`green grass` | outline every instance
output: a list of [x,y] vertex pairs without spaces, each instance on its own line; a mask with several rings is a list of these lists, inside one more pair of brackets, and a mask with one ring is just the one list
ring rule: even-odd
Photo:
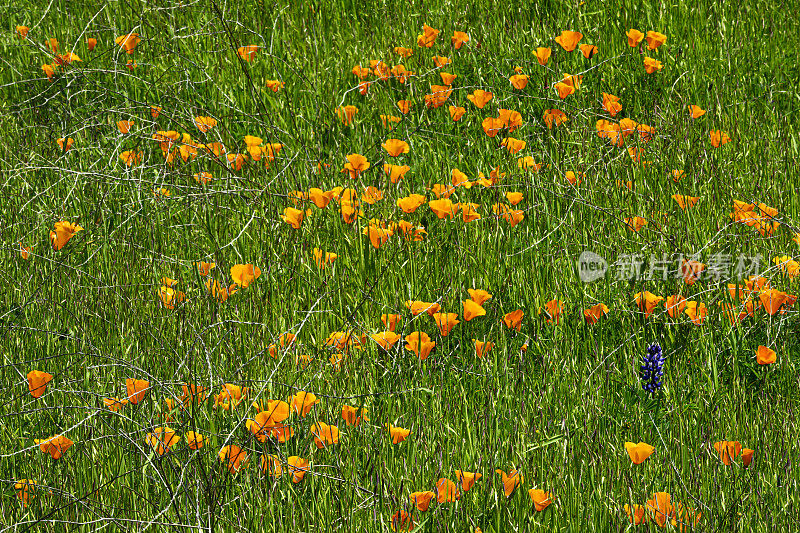
[[[662,491],[702,513],[697,531],[790,531],[797,526],[799,323],[796,309],[770,317],[763,310],[732,327],[718,305],[729,301],[724,280],[604,280],[582,284],[574,263],[588,249],[614,261],[628,254],[685,254],[710,264],[715,254],[762,256],[761,270],[775,288],[797,295],[798,284],[772,263],[774,256],[798,254],[798,80],[796,6],[754,2],[675,3],[595,2],[496,6],[491,3],[356,3],[343,1],[319,3],[54,2],[47,9],[32,2],[0,7],[0,236],[3,258],[0,270],[0,381],[5,400],[0,423],[0,525],[12,530],[58,530],[389,531],[393,514],[413,507],[408,497],[464,470],[484,475],[459,501],[412,513],[421,531],[605,531],[631,528],[623,509]],[[159,129],[186,132],[199,142],[223,142],[231,152],[245,152],[245,134],[284,146],[270,168],[248,162],[238,172],[206,155],[168,166],[152,135]],[[334,331],[379,332],[382,313],[401,313],[398,334],[426,331],[437,346],[425,362],[398,344],[386,353],[369,339],[336,369],[324,340]],[[449,183],[453,167],[474,179],[498,166],[506,175],[496,187],[458,188],[453,201],[480,203],[478,221],[440,220],[426,205],[407,215],[394,202],[413,192],[434,200],[433,183]],[[298,391],[311,391],[322,400],[307,417],[290,416],[295,435],[286,444],[259,443],[245,427],[252,400],[287,399]],[[293,191],[372,186],[384,193],[354,224],[344,224],[336,200],[323,210],[303,202],[313,212],[296,230],[280,219]],[[620,149],[597,137],[603,91],[621,97],[623,116],[657,128],[650,143],[629,137]],[[679,293],[708,306],[703,326],[659,312],[646,319],[633,297],[644,290],[665,296]],[[189,381],[218,394],[226,382],[249,388],[247,399],[231,411],[214,408],[213,398],[182,412],[165,407]],[[221,303],[209,295],[194,263],[216,262],[211,275],[228,287],[232,265],[251,263],[262,269],[259,279]],[[501,108],[519,111],[525,124],[511,135],[528,143],[516,157],[485,135],[480,123]],[[377,82],[362,97],[351,69],[374,58],[418,73],[406,83]],[[370,219],[404,220],[427,228],[421,243],[394,237],[376,250],[362,232]],[[781,225],[772,237],[730,220],[733,199],[773,206]],[[651,398],[640,389],[638,361],[651,342],[659,342],[667,355],[663,392]],[[301,484],[260,472],[262,454],[306,457],[313,465]],[[438,53],[454,61],[442,70],[457,74],[450,103],[426,110],[423,97],[441,79],[430,58]],[[435,301],[462,321],[444,338],[428,315],[410,316],[405,300]],[[48,81],[40,66],[53,61],[45,42],[52,36],[83,59]],[[146,379],[152,387],[144,401],[112,413],[102,398],[126,397],[125,378]],[[733,439],[756,451],[752,465],[723,465],[712,444]],[[600,50],[592,60],[563,50],[552,39],[566,29],[579,31]],[[513,228],[491,210],[510,191],[523,192],[524,220]],[[667,44],[644,54],[626,44],[629,28],[665,32]],[[183,440],[161,458],[146,442],[146,434],[167,423]],[[471,287],[491,292],[485,316],[464,322],[462,303]],[[318,420],[340,427],[340,444],[317,450],[308,429]],[[62,219],[85,228],[58,252],[51,248],[47,233]],[[41,452],[33,441],[61,433],[76,442],[58,461]],[[235,475],[216,456],[228,443],[244,447],[251,461]],[[162,277],[177,279],[186,301],[166,310],[157,297]],[[551,87],[565,73],[583,73],[581,90],[561,101]],[[366,155],[372,167],[354,182],[340,172],[351,152]],[[37,368],[55,376],[40,399],[28,393],[26,374]],[[507,499],[494,469],[519,469],[525,482]],[[624,442],[649,442],[656,452],[640,466],[631,464]],[[411,152],[390,162],[380,144],[390,137],[409,141]],[[352,428],[340,416],[343,404],[368,408],[369,421]],[[28,507],[18,499],[13,484],[24,477],[40,484]],[[404,180],[392,185],[382,172],[384,161],[411,166]],[[268,350],[286,331],[297,335],[297,347],[271,358]],[[550,491],[554,504],[537,513],[527,491],[533,487]],[[586,325],[582,311],[600,301],[612,310],[594,326]],[[113,40],[133,30],[143,37],[132,55],[123,53]],[[424,23],[442,31],[432,49],[415,46]],[[546,109],[562,109],[570,121],[549,131],[542,118]],[[566,304],[557,326],[539,312],[553,298]],[[314,263],[314,247],[339,254],[332,267],[320,271]],[[526,312],[520,333],[503,325],[503,315],[518,308]],[[776,364],[757,365],[754,353],[761,344],[778,352]],[[482,111],[466,99],[478,87],[495,93]],[[334,109],[349,103],[360,109],[349,127],[338,120]],[[392,445],[385,423],[412,429],[404,443]],[[531,78],[525,90],[514,90],[508,80],[517,65]],[[127,168],[118,157],[125,150],[142,150],[144,164]],[[192,122],[199,115],[216,117],[220,124],[204,135]],[[191,430],[207,436],[203,450],[190,450],[184,437]],[[516,158],[529,155],[544,165],[537,173],[519,169]],[[487,358],[476,358],[472,338],[496,343]],[[533,52],[539,45],[554,48],[548,67],[540,67]],[[457,52],[449,42],[453,30],[468,32],[471,41]],[[646,54],[663,61],[663,71],[646,75],[642,61]],[[701,197],[697,206],[682,212],[672,194]],[[251,63],[239,60],[237,46],[262,46]],[[650,221],[639,233],[626,229],[624,219],[637,215]],[[713,149],[708,132],[720,129],[732,142]],[[632,163],[627,147],[643,148],[648,165]],[[390,133],[380,122],[386,114],[403,117]],[[450,120],[450,104],[467,108],[460,122]],[[119,134],[117,120],[135,120],[129,135]],[[565,172],[585,173],[583,184],[571,186]],[[705,108],[707,115],[691,121],[687,105]],[[394,103],[412,99],[412,112],[403,116]],[[27,40],[16,39],[15,25],[31,26]],[[55,141],[63,136],[76,140],[65,154]],[[414,48],[411,58],[400,60],[394,46]],[[201,170],[214,174],[205,186],[192,179]],[[276,93],[266,87],[267,79],[286,82]],[[19,242],[32,249],[30,259],[20,257]],[[97,49],[88,52],[86,37],[98,38]],[[635,182],[633,191],[618,187],[617,180]],[[673,169],[685,170],[685,179],[672,181]],[[153,120],[150,105],[164,108]]]

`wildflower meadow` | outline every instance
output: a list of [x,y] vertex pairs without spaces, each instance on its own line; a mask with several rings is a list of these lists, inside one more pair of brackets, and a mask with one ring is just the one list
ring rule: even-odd
[[800,531],[800,321],[796,304],[800,266],[798,13],[793,3],[741,2],[472,2],[139,0],[19,2],[0,7],[0,355],[0,531],[530,532],[535,531]]

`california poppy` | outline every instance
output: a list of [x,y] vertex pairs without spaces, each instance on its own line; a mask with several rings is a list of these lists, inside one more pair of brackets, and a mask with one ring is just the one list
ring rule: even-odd
[[644,312],[647,319],[654,311],[659,303],[664,300],[664,298],[651,293],[647,291],[636,293],[634,298],[640,311]]
[[315,445],[320,449],[339,443],[339,430],[337,426],[329,425],[323,422],[319,421],[310,427],[310,432],[314,437]]
[[552,499],[550,493],[539,489],[530,488],[528,492],[529,495],[534,504],[534,506],[537,512],[541,512],[551,504],[552,504]]
[[712,130],[709,134],[711,145],[717,148],[731,141],[731,140],[727,133],[721,130]]
[[536,49],[535,54],[540,65],[545,66],[548,62],[552,52],[551,48],[540,47]]
[[302,481],[306,473],[310,471],[310,462],[298,456],[290,456],[287,461],[287,468],[286,470],[288,474],[292,475],[292,482],[296,484]]
[[631,47],[637,47],[643,40],[645,35],[637,29],[629,29],[626,33],[628,40],[628,45]]
[[633,231],[638,232],[642,228],[648,224],[648,221],[642,217],[637,216],[633,217],[629,217],[624,219],[626,226]]
[[665,307],[670,317],[674,318],[678,318],[679,314],[683,312],[687,304],[687,299],[680,295],[671,295],[667,297],[665,303]]
[[790,302],[789,294],[772,288],[762,291],[759,295],[759,299],[762,304],[769,315],[773,316],[779,312],[783,306]]
[[669,519],[674,516],[674,508],[671,501],[671,494],[664,492],[658,492],[653,494],[652,498],[647,501],[647,509],[651,515],[651,517],[659,527],[664,527]]
[[602,107],[613,117],[622,110],[622,106],[619,102],[620,98],[614,95],[602,92],[603,100]]
[[548,129],[553,129],[552,128],[561,124],[568,121],[568,119],[565,113],[557,109],[549,109],[544,111],[543,118]]
[[515,89],[522,90],[527,86],[529,79],[528,75],[520,74],[515,74],[510,77],[509,80],[511,84]]
[[706,114],[706,111],[696,105],[691,105],[691,104],[688,106],[690,111],[690,115],[692,119],[696,119]]
[[474,483],[482,477],[482,473],[471,472],[456,470],[455,474],[457,478],[462,484],[462,490],[465,492],[469,490],[473,487]]
[[410,493],[410,498],[415,507],[421,512],[424,512],[428,510],[431,500],[436,497],[436,493],[432,491],[421,491],[417,492]]
[[120,153],[119,158],[127,167],[131,167],[139,165],[141,163],[143,156],[143,152],[134,150],[128,150]]
[[16,494],[18,499],[23,502],[23,506],[27,507],[30,500],[34,498],[35,496],[36,481],[29,479],[21,479],[15,482],[14,488],[17,492]]
[[505,126],[504,122],[500,118],[492,117],[486,117],[482,122],[482,127],[486,135],[490,137],[495,137]]
[[470,37],[467,33],[459,31],[454,31],[453,35],[451,38],[451,43],[453,47],[457,50],[461,48],[465,44],[470,41]]
[[367,421],[371,420],[367,416],[367,409],[365,408],[360,409],[360,413],[357,408],[347,405],[343,405],[341,416],[349,426],[359,426],[363,421]]
[[643,442],[636,444],[632,442],[625,442],[624,446],[633,463],[637,465],[643,462],[654,452],[655,448],[652,446]]
[[739,441],[719,441],[714,443],[714,447],[723,463],[729,466],[733,460],[741,454],[742,446]]
[[16,26],[16,31],[19,38],[23,40],[26,39],[29,32],[29,27],[25,26]]
[[56,73],[56,66],[54,63],[53,65],[49,64],[45,64],[41,66],[42,71],[44,72],[50,82],[52,82],[54,77]]
[[413,49],[398,46],[394,48],[395,53],[399,55],[404,58],[407,58],[413,55]]
[[425,332],[416,331],[405,336],[406,343],[405,348],[418,356],[420,360],[425,361],[429,356],[433,349],[436,345]]
[[776,360],[776,352],[768,347],[762,345],[757,348],[756,355],[757,363],[760,365],[765,365],[774,363]]
[[473,93],[467,96],[468,100],[472,102],[475,106],[481,109],[493,98],[493,93],[480,89],[476,89]]
[[568,30],[563,30],[561,35],[555,38],[555,40],[562,48],[568,52],[572,52],[576,48],[579,41],[583,38],[583,34],[574,31]]
[[439,35],[440,31],[431,27],[426,24],[423,24],[423,34],[417,35],[417,46],[431,48]]
[[231,267],[230,274],[232,279],[235,283],[243,288],[246,288],[258,278],[261,274],[260,268],[251,264],[237,264]]
[[452,218],[457,213],[457,209],[453,202],[447,198],[441,198],[436,200],[432,200],[428,202],[429,207],[436,215],[439,219]]
[[494,346],[494,342],[485,341],[481,341],[476,339],[472,339],[475,349],[476,356],[480,359],[485,358]]
[[149,391],[150,385],[148,381],[136,379],[128,378],[126,380],[126,390],[128,395],[127,399],[132,404],[137,404],[145,398]]
[[117,412],[128,403],[129,403],[128,399],[121,399],[114,397],[116,398],[104,398],[103,402],[106,407],[113,412]]
[[446,478],[441,478],[436,483],[436,487],[437,500],[440,504],[450,502],[454,502],[462,497],[456,484],[452,481]]
[[433,317],[442,336],[447,336],[452,329],[456,325],[460,322],[457,318],[459,314],[455,313],[434,313]]
[[523,482],[524,478],[517,470],[511,470],[507,473],[501,469],[496,469],[496,473],[501,475],[502,482],[505,496],[509,498],[516,488],[518,486]]
[[257,45],[246,45],[237,48],[237,53],[242,60],[249,62],[253,60],[259,48]]
[[388,155],[392,157],[396,157],[403,154],[409,153],[410,149],[409,144],[404,141],[397,139],[389,139],[381,145],[387,152]]
[[573,85],[567,84],[563,82],[559,82],[555,84],[555,89],[557,90],[559,98],[563,100],[564,99],[575,92],[575,88]]
[[579,47],[581,52],[586,59],[590,59],[599,53],[598,47],[594,45],[588,44],[581,44]]
[[247,452],[235,444],[231,444],[223,447],[218,453],[219,460],[222,462],[231,474],[236,474],[247,462],[248,456]]
[[248,395],[248,388],[229,383],[225,383],[223,386],[222,391],[214,397],[214,407],[220,407],[226,411],[231,411],[237,407]]
[[130,33],[125,35],[120,36],[115,39],[115,43],[121,47],[127,54],[132,54],[137,45],[141,42],[141,39],[137,33]]
[[502,109],[498,109],[498,117],[502,122],[504,127],[508,129],[509,133],[512,133],[523,124],[522,115],[518,111],[500,108]]
[[648,49],[654,50],[665,43],[667,36],[661,33],[654,31],[648,31],[646,36],[646,40],[648,44]]
[[678,205],[682,210],[685,210],[696,205],[700,198],[701,197],[695,197],[684,195],[675,194],[671,197]]
[[656,72],[662,70],[663,66],[661,61],[648,57],[645,57],[644,60],[645,71],[649,74],[655,73]]
[[420,301],[419,300],[411,301],[410,300],[405,302],[405,306],[410,310],[411,314],[415,316],[423,312],[427,312],[432,318],[435,313],[437,313],[441,310],[440,305],[437,303]]
[[747,467],[751,464],[754,452],[754,449],[744,448],[743,447],[741,457],[742,455],[743,464],[746,468]]
[[392,444],[397,444],[403,441],[410,435],[411,431],[405,428],[394,426],[390,423],[387,423],[386,426],[392,440]]
[[513,138],[514,137],[506,137],[501,141],[501,146],[506,148],[510,154],[516,154],[525,148],[526,144],[526,141]]
[[346,156],[347,162],[342,172],[346,172],[349,173],[351,179],[355,179],[363,172],[370,168],[371,164],[363,155],[357,154],[350,154]]
[[37,370],[31,370],[27,375],[28,387],[29,391],[34,398],[39,398],[45,393],[47,385],[54,377],[49,373]]
[[625,503],[624,509],[629,521],[633,525],[641,525],[645,520],[645,510],[644,506],[636,504],[630,505]]
[[176,435],[175,431],[168,427],[158,427],[146,435],[146,440],[147,444],[154,448],[156,453],[161,456],[169,452],[173,446],[180,441],[180,437]]
[[609,309],[604,303],[599,303],[589,308],[583,310],[586,323],[592,325],[597,323],[601,317],[605,316],[609,313]]
[[34,439],[34,443],[38,445],[43,453],[48,454],[55,460],[61,458],[66,451],[75,443],[68,438],[62,435],[57,435],[46,439]]
[[116,123],[118,129],[121,134],[126,134],[130,132],[130,130],[135,123],[134,121],[125,120],[121,120]]
[[327,252],[315,247],[313,250],[314,261],[318,269],[325,269],[335,261],[338,255],[332,252]]
[[471,299],[463,301],[463,315],[465,321],[469,321],[475,318],[486,315],[486,311],[482,306]]
[[297,414],[303,417],[307,416],[314,406],[320,403],[320,400],[312,393],[303,391],[299,391],[292,396],[290,400],[292,410]]
[[518,309],[516,310],[505,314],[503,320],[504,324],[511,329],[521,330],[522,320],[524,313],[522,310]]
[[401,509],[396,512],[392,517],[391,522],[391,530],[397,532],[409,532],[414,530],[415,526],[412,515],[411,517],[406,511]]

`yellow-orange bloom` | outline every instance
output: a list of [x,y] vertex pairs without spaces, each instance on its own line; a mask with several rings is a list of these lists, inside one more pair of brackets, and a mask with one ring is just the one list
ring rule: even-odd
[[28,388],[31,395],[35,398],[39,398],[45,393],[47,385],[54,377],[49,373],[37,370],[34,370],[27,373]]
[[83,228],[77,224],[66,221],[60,221],[55,223],[54,230],[50,231],[49,236],[52,247],[56,251],[61,250],[76,233],[83,230]]
[[141,42],[141,39],[137,33],[130,33],[125,35],[120,36],[115,39],[115,43],[121,47],[127,54],[132,54],[137,45]]
[[652,446],[643,442],[636,444],[632,442],[626,442],[623,444],[633,463],[637,465],[643,462],[654,452],[655,448]]
[[561,35],[555,38],[555,40],[562,48],[568,52],[572,52],[576,48],[579,41],[584,37],[582,33],[569,30],[563,30]]

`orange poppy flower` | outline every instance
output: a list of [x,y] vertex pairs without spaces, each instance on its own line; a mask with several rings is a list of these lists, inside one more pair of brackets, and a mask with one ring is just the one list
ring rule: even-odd
[[16,32],[19,38],[22,40],[26,39],[29,32],[29,27],[25,26],[16,26]]
[[428,204],[430,208],[436,215],[439,219],[450,218],[454,217],[458,210],[456,205],[452,201],[447,198],[440,198],[440,199],[429,201]]
[[132,404],[137,404],[143,400],[148,394],[150,385],[148,381],[136,379],[128,378],[126,380],[127,401]]
[[56,55],[54,59],[55,59],[55,64],[60,65],[69,65],[74,62],[82,62],[81,58],[78,55],[71,52],[60,55]]
[[43,453],[48,454],[55,460],[61,458],[66,451],[75,443],[68,438],[62,435],[57,435],[46,439],[34,439],[34,443],[38,445]]
[[586,44],[581,44],[579,47],[581,52],[586,59],[590,59],[599,53],[598,47],[594,45]]
[[431,27],[424,23],[423,28],[423,34],[417,35],[417,46],[431,48],[439,35],[440,31]]
[[493,138],[505,127],[504,121],[500,118],[488,117],[482,121],[482,127],[486,135]]
[[474,485],[476,481],[482,477],[482,473],[476,473],[458,470],[456,470],[455,474],[457,478],[461,483],[462,487],[460,488],[465,492],[471,489]]
[[641,43],[645,36],[643,33],[636,29],[629,29],[626,33],[628,40],[628,45],[631,47],[637,47]]
[[434,313],[433,317],[442,336],[447,336],[453,328],[460,322],[457,318],[458,317],[457,313]]
[[528,491],[529,495],[534,504],[534,506],[537,512],[541,512],[551,504],[552,504],[552,499],[551,494],[540,489],[535,489],[533,488]]
[[388,155],[392,157],[396,157],[402,154],[410,153],[410,147],[408,143],[404,141],[397,139],[389,139],[381,145],[386,151]]
[[356,65],[352,68],[351,72],[360,79],[362,80],[367,78],[371,72],[369,68],[363,67]]
[[633,217],[629,217],[624,219],[626,226],[633,231],[638,232],[642,228],[648,224],[648,221],[642,217],[637,216]]
[[555,38],[555,40],[562,48],[568,52],[572,52],[576,48],[579,41],[584,37],[582,33],[569,30],[563,30],[561,35]]
[[61,250],[76,233],[83,230],[81,226],[75,223],[71,223],[67,221],[60,221],[55,223],[54,230],[50,231],[49,236],[52,247],[56,251]]
[[31,395],[35,398],[39,398],[45,393],[47,385],[54,377],[49,373],[37,370],[34,370],[27,373],[28,388]]
[[143,156],[143,152],[132,150],[121,152],[119,156],[120,160],[128,167],[136,166],[141,163]]
[[420,360],[426,360],[429,356],[436,344],[435,342],[431,341],[429,337],[426,333],[417,331],[411,333],[404,338],[406,342],[405,348],[418,356]]
[[619,102],[620,98],[617,96],[603,92],[602,94],[603,98],[602,108],[605,110],[613,117],[622,110],[622,106]]
[[391,525],[392,531],[399,532],[409,532],[414,530],[415,526],[413,519],[413,517],[403,510],[399,510],[392,516]]
[[776,360],[776,352],[768,347],[762,345],[757,348],[756,355],[757,363],[760,365],[765,365],[774,363]]
[[526,141],[517,139],[512,137],[506,137],[501,141],[501,146],[506,148],[510,154],[516,154],[525,148],[526,144]]
[[740,455],[743,447],[739,441],[718,441],[713,445],[723,463],[728,466],[730,465],[732,461],[736,459],[736,457]]
[[31,499],[35,498],[36,481],[31,479],[22,479],[14,483],[14,488],[17,492],[16,494],[18,499],[23,502],[23,506],[27,507]]
[[404,58],[407,58],[413,55],[413,49],[398,46],[394,48],[395,53],[399,55]]
[[687,303],[686,299],[680,295],[671,295],[667,297],[665,303],[665,307],[670,317],[674,318],[678,318],[679,314],[683,312],[686,307]]
[[742,456],[744,466],[747,467],[751,464],[754,452],[754,449],[744,448],[743,447],[741,456]]
[[454,502],[462,497],[456,484],[452,481],[446,478],[440,478],[436,484],[436,488],[437,500],[440,504],[450,502]]
[[505,314],[503,320],[504,324],[510,329],[515,329],[519,332],[521,330],[522,320],[524,313],[522,310],[518,309],[516,310]]
[[649,57],[645,57],[644,60],[645,71],[649,74],[651,74],[662,70],[663,64],[658,60]]
[[221,392],[214,397],[214,408],[220,407],[226,411],[230,411],[234,409],[248,396],[248,388],[228,383],[225,383]]
[[546,319],[548,323],[555,321],[556,324],[559,324],[560,318],[564,311],[564,303],[559,300],[555,299],[550,301],[546,302],[544,309],[547,318]]
[[527,86],[529,79],[528,75],[518,74],[510,76],[509,80],[511,84],[515,89],[522,90]]
[[340,121],[346,126],[352,123],[354,117],[359,111],[357,107],[353,105],[347,105],[342,107],[338,107],[336,110],[336,114]]
[[665,43],[667,36],[661,33],[653,31],[648,31],[646,36],[646,40],[648,44],[648,49],[654,50]]
[[247,452],[236,445],[232,444],[223,447],[218,453],[219,460],[222,462],[231,474],[236,474],[247,462],[248,456]]
[[454,31],[453,35],[451,38],[451,43],[453,47],[457,50],[461,48],[465,44],[470,41],[470,37],[467,33],[459,31]]
[[493,98],[493,93],[480,89],[476,89],[473,93],[467,96],[468,100],[472,102],[475,106],[481,109]]
[[363,421],[367,421],[371,420],[367,417],[367,409],[363,407],[360,411],[360,415],[358,409],[354,407],[348,405],[344,405],[342,409],[342,417],[349,426],[356,426],[360,425]]
[[674,516],[674,508],[671,501],[671,494],[664,492],[658,492],[653,494],[652,498],[648,500],[646,506],[652,518],[659,527],[665,527],[668,520]]
[[397,444],[403,441],[410,435],[411,431],[407,429],[400,427],[393,426],[391,423],[387,423],[386,426],[392,440],[392,444]]
[[435,498],[437,494],[432,491],[420,491],[418,492],[414,492],[410,494],[410,499],[414,506],[421,512],[427,511],[433,498]]
[[585,174],[581,172],[577,174],[573,171],[568,171],[564,174],[566,179],[572,186],[580,185],[583,181]]
[[172,447],[180,441],[180,437],[176,435],[175,431],[168,427],[158,427],[146,435],[146,441],[148,445],[155,449],[155,451],[159,456],[163,456],[170,451]]
[[198,116],[194,118],[194,122],[197,128],[202,132],[207,132],[218,124],[218,121],[212,117],[202,116]]
[[492,295],[485,290],[481,289],[467,289],[467,291],[470,295],[470,299],[477,303],[478,305],[482,305],[493,297]]
[[696,119],[706,114],[706,111],[696,105],[691,105],[691,104],[688,106],[690,111],[690,115],[692,119]]
[[127,399],[120,399],[115,397],[113,398],[104,398],[103,402],[106,407],[113,412],[117,412],[128,403],[129,403]]
[[664,300],[664,298],[651,293],[647,291],[636,293],[634,298],[640,311],[644,312],[647,319],[654,311],[659,303]]
[[416,316],[423,312],[427,312],[432,318],[434,314],[439,312],[441,308],[438,303],[426,302],[417,300],[415,301],[409,301],[411,300],[405,302],[405,306],[409,309],[413,316]]
[[524,478],[517,470],[511,470],[507,473],[501,469],[496,469],[496,473],[501,475],[505,497],[509,498],[516,488],[523,482]]
[[[285,82],[278,80],[269,80],[269,79],[265,81],[265,85],[269,90],[270,88],[273,92],[277,92],[281,89],[285,87]],[[367,91],[365,90],[362,94],[363,94]]]
[[563,123],[569,121],[565,113],[559,110],[555,109],[549,109],[544,111],[543,119],[549,130],[550,129]]
[[381,314],[381,321],[384,325],[389,331],[394,332],[396,327],[400,320],[400,315],[396,314]]
[[297,414],[303,417],[307,416],[314,406],[320,403],[320,400],[313,393],[302,391],[298,391],[290,400],[292,410]]
[[237,48],[237,53],[240,58],[245,61],[249,62],[253,60],[259,48],[257,45],[245,45]]
[[584,317],[586,323],[592,325],[597,323],[601,317],[605,316],[609,313],[609,309],[606,305],[602,303],[597,304],[584,310]]
[[260,268],[251,264],[235,264],[230,271],[231,277],[234,282],[235,283],[243,288],[246,288],[259,277],[261,273]]
[[451,119],[456,122],[460,120],[466,111],[464,107],[457,107],[452,105],[448,107],[448,108]]
[[314,437],[315,444],[319,450],[320,449],[339,443],[339,430],[337,426],[329,425],[323,422],[319,421],[310,427],[310,432]]
[[557,90],[559,98],[563,100],[564,99],[575,92],[575,88],[573,85],[567,84],[563,82],[559,82],[555,85],[555,89]]
[[469,321],[475,318],[486,315],[486,311],[482,306],[471,299],[463,301],[463,315],[465,321]]
[[772,288],[765,290],[759,294],[759,299],[764,308],[770,316],[773,316],[779,312],[784,305],[791,305],[789,294]]
[[711,143],[713,147],[717,148],[731,141],[731,140],[727,133],[721,130],[712,130],[709,135]]
[[695,197],[683,195],[673,194],[672,198],[678,205],[682,210],[685,210],[696,205],[700,198],[701,197]]
[[131,71],[133,71],[138,65],[135,60],[128,60],[126,63],[126,68],[127,68]]
[[552,52],[551,48],[546,48],[540,47],[536,49],[535,54],[540,65],[545,66],[548,62]]
[[641,505],[635,504],[633,505],[625,504],[624,509],[630,523],[634,525],[640,525],[645,522],[645,508]]
[[351,179],[355,179],[363,172],[370,168],[371,164],[363,155],[357,154],[350,154],[346,156],[347,161],[342,172],[348,172]]
[[93,51],[96,46],[98,42],[96,38],[88,38],[86,42],[87,43],[87,47],[89,51]]
[[632,442],[625,442],[624,446],[631,459],[634,464],[638,465],[642,463],[654,452],[655,448],[652,446],[643,442],[636,444]]
[[488,354],[495,345],[494,343],[487,341],[480,341],[473,338],[472,340],[474,344],[476,355],[479,359],[481,359],[488,355]]
[[128,54],[132,54],[137,45],[141,42],[141,39],[137,33],[131,33],[117,37],[116,36],[115,43],[118,45]]
[[286,470],[288,474],[292,475],[292,482],[296,484],[302,481],[306,473],[310,471],[310,462],[297,456],[290,456],[287,461],[287,468]]

